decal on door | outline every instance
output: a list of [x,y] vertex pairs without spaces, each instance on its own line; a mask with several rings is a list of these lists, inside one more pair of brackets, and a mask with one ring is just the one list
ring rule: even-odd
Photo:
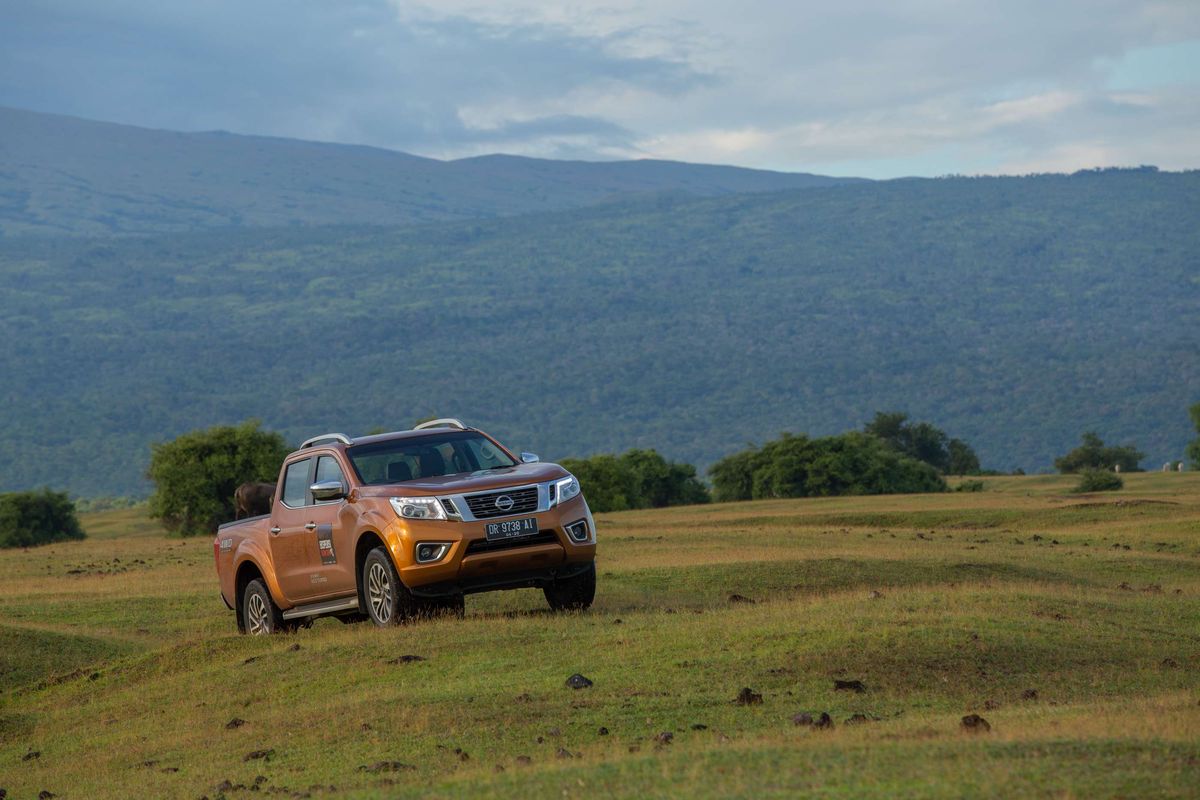
[[337,559],[334,547],[332,535],[332,525],[317,525],[316,531],[317,541],[322,565],[332,565],[337,563]]

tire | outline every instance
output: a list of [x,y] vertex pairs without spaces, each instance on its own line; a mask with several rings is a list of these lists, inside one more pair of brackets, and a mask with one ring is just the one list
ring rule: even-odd
[[594,600],[596,584],[596,573],[594,561],[588,565],[587,570],[573,577],[559,580],[544,587],[544,594],[551,609],[556,611],[581,610],[589,608]]
[[255,579],[250,582],[243,591],[242,600],[243,619],[244,625],[243,632],[249,635],[267,635],[291,630],[292,626],[285,623],[280,610],[273,601],[269,592],[261,580]]
[[364,599],[368,616],[376,626],[386,627],[398,624],[411,618],[417,610],[416,601],[401,581],[389,554],[383,547],[376,547],[369,552],[364,562],[361,578]]

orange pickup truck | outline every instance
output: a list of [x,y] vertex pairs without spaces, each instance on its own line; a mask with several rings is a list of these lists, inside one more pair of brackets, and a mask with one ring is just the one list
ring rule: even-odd
[[270,514],[221,525],[213,544],[222,600],[235,612],[239,631],[263,635],[308,624],[317,617],[333,615],[347,622],[368,619],[383,627],[434,609],[462,610],[466,593],[539,586],[552,609],[584,609],[591,605],[595,591],[596,527],[576,478],[557,464],[540,463],[537,456],[526,452],[517,457],[493,438],[452,418],[420,424],[412,430],[352,439],[343,434],[326,434],[305,441],[282,465]]

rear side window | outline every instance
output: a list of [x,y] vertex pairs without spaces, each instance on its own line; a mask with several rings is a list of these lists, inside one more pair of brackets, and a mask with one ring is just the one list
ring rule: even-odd
[[304,459],[288,465],[286,469],[284,481],[282,502],[289,507],[297,508],[306,505],[309,470],[311,459]]

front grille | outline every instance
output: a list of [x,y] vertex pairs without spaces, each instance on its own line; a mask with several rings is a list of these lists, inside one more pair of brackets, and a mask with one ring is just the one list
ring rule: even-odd
[[[535,512],[538,505],[538,494],[537,487],[530,487],[514,490],[503,490],[483,494],[469,495],[464,498],[472,514],[478,519],[482,519]],[[496,500],[502,497],[508,497],[513,501],[511,507],[503,509],[496,506]]]
[[492,552],[526,546],[559,542],[558,538],[553,530],[547,530],[527,536],[493,541],[484,539],[474,540],[468,544],[465,555],[471,555]]

